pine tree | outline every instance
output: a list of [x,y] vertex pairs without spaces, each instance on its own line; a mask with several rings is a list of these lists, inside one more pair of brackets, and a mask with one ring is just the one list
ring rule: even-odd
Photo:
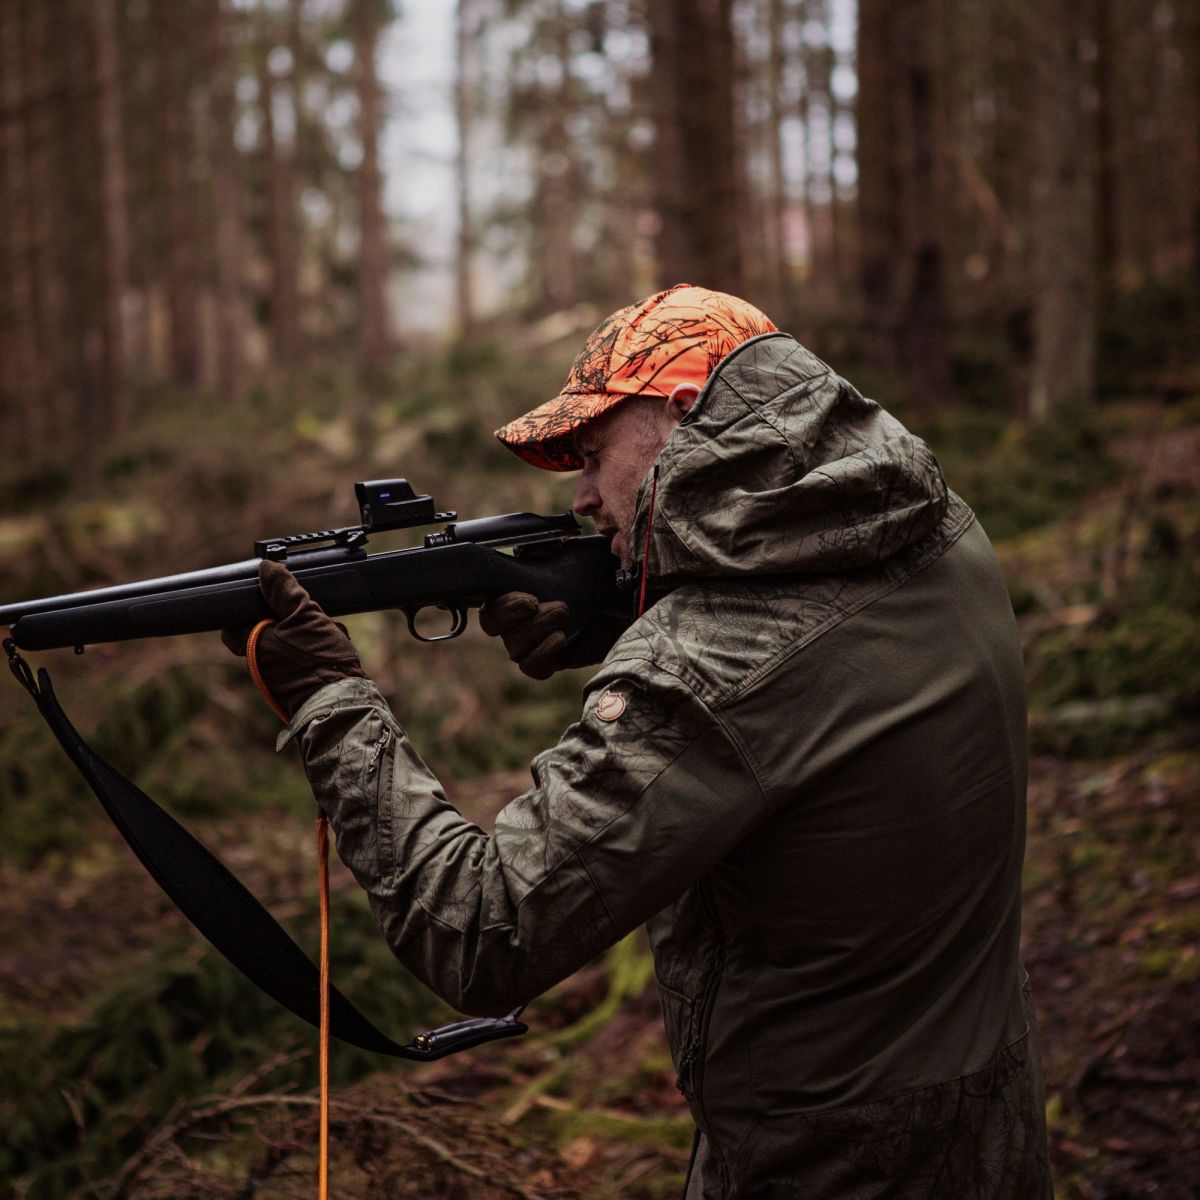
[[739,196],[733,101],[734,60],[730,0],[656,0],[648,6],[653,66],[651,89],[656,131],[655,162],[656,203],[659,219],[659,274],[664,285],[687,281],[737,294],[744,289],[738,222]]

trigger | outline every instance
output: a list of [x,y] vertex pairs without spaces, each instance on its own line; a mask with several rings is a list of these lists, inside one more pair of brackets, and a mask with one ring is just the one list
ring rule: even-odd
[[[405,609],[405,615],[409,631],[412,637],[421,642],[432,643],[455,638],[459,636],[466,630],[468,622],[467,609],[460,606],[436,605],[413,609]],[[424,635],[418,627],[416,618],[427,607],[436,607],[451,614],[451,625],[447,632],[433,636]]]

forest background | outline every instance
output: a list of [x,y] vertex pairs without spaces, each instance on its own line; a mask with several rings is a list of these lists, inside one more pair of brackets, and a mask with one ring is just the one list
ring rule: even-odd
[[[610,310],[682,279],[743,294],[923,435],[998,545],[1026,646],[1033,750],[1024,950],[1043,1024],[1052,1161],[1062,1198],[1191,1197],[1200,1174],[1200,737],[1200,5],[1165,0],[459,0],[456,6],[352,0],[0,0],[0,601],[243,559],[256,538],[351,521],[353,480],[403,474],[464,515],[566,507],[572,480],[529,470],[493,442],[491,429],[555,392],[584,336]],[[0,1197],[281,1197],[308,1193],[314,1163],[313,1039],[212,955],[146,880],[13,686],[0,695]],[[342,1196],[675,1196],[692,1130],[667,1061],[647,947],[637,934],[532,1006],[532,1036],[420,1071],[335,1048],[334,1183]],[[205,838],[311,947],[316,919],[310,799],[297,762],[270,754],[274,720],[214,637],[46,655],[69,709],[100,749]],[[366,663],[457,803],[484,825],[526,781],[525,763],[574,717],[584,673],[533,685],[476,631],[449,647],[416,646],[391,613],[350,622]],[[335,978],[398,1036],[447,1015],[388,956],[352,881],[335,877]],[[434,88],[404,33],[442,22],[446,87]],[[452,184],[420,223],[403,204],[435,171]],[[382,150],[423,124],[444,131],[398,159]]]

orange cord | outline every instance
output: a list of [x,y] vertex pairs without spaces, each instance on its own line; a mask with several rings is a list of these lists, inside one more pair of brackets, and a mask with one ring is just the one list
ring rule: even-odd
[[[330,989],[330,934],[328,857],[329,853],[328,820],[322,813],[316,822],[316,835],[319,882],[320,939],[319,1032],[319,1132],[318,1155],[318,1200],[328,1200],[329,1091]],[[254,626],[247,640],[246,655],[252,679],[273,710],[285,725],[289,717],[270,692],[261,673],[257,659],[257,648],[260,635],[275,622],[264,620]]]
[[327,1200],[328,1194],[329,1095],[330,989],[330,932],[328,856],[329,852],[328,819],[322,814],[316,822],[319,873],[320,921],[320,1005],[319,1070],[320,1092],[318,1166],[318,1200]]
[[651,545],[652,524],[655,506],[659,467],[656,462],[653,473],[652,487],[647,520],[647,525],[642,566],[642,572],[637,612],[637,616],[641,617],[644,613],[645,609],[649,568],[649,556]]
[[284,724],[289,724],[288,716],[270,692],[261,673],[257,659],[257,646],[261,634],[275,622],[268,620],[262,620],[253,627],[247,639],[246,656],[252,679],[272,709]]

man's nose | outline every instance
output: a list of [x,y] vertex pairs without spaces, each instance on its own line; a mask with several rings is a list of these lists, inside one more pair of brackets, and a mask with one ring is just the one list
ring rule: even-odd
[[600,508],[600,497],[594,483],[589,477],[589,473],[585,470],[580,477],[572,506],[573,511],[578,515],[583,517],[590,516]]

